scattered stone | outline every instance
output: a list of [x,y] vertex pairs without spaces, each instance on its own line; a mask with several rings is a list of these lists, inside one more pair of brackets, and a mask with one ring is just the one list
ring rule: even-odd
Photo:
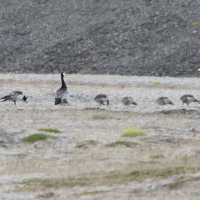
[[185,196],[185,192],[182,190],[175,190],[171,192],[171,195],[176,196],[176,195],[179,196],[177,195],[181,196]]
[[52,192],[47,193],[38,195],[38,197],[43,198],[50,198],[54,197],[54,193]]

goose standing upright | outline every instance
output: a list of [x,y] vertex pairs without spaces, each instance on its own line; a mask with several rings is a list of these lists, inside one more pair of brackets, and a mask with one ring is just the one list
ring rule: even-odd
[[23,101],[27,103],[27,97],[24,95],[23,94],[21,91],[14,91],[9,94],[1,98],[2,100],[3,98],[3,102],[6,101],[13,101],[13,102],[16,106],[16,102],[19,101]]
[[133,104],[133,105],[137,105],[137,104],[132,97],[124,97],[121,101],[123,104],[127,106]]
[[174,103],[166,97],[161,97],[157,99],[156,102],[160,105],[165,105],[169,104],[174,105]]
[[101,94],[97,95],[94,99],[97,103],[100,103],[100,105],[106,105],[103,103],[107,102],[107,107],[109,104],[109,100],[107,95],[105,94]]
[[63,71],[61,74],[61,81],[62,85],[61,88],[56,91],[55,98],[55,105],[61,104],[64,103],[66,104],[66,102],[69,106],[68,98],[69,100],[70,94],[65,83],[64,78],[65,74]]
[[200,101],[196,99],[193,95],[188,94],[184,95],[179,99],[182,101],[182,102],[184,106],[184,102],[185,103],[188,105],[193,102],[195,102],[200,103]]

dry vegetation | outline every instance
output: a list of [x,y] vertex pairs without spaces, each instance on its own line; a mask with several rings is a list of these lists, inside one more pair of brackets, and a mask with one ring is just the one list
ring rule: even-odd
[[[49,94],[47,101],[44,96],[29,102],[28,106],[21,103],[15,108],[9,101],[2,105],[0,115],[0,163],[0,191],[2,197],[14,199],[33,199],[48,196],[54,199],[80,199],[86,195],[88,200],[96,197],[100,199],[120,199],[125,200],[142,197],[146,199],[156,197],[163,199],[180,199],[182,193],[187,197],[192,196],[198,200],[198,186],[200,182],[200,160],[199,156],[200,132],[198,105],[193,104],[189,107],[173,107],[159,108],[155,107],[152,111],[144,112],[142,104],[139,108],[127,108],[122,106],[113,111],[115,104],[101,109],[95,109],[96,105],[91,99],[90,106],[87,101],[81,103],[86,107],[65,106],[53,106],[53,95],[50,93],[59,87],[59,83],[48,89],[48,84],[44,82],[43,92]],[[40,137],[42,129],[48,137],[43,140],[32,141],[33,143],[24,142],[23,139],[35,134]],[[133,128],[133,137],[122,137],[124,131],[129,127],[137,127],[137,133],[143,133],[136,136]],[[40,94],[41,89],[36,87],[34,91],[30,90],[36,83],[32,85],[27,81],[26,91],[34,94]],[[71,83],[72,93],[78,93],[82,86]],[[2,84],[3,92],[9,91],[6,85],[10,85],[6,81]],[[155,94],[158,90],[157,83],[151,92]],[[110,91],[113,86],[109,85],[102,89]],[[19,82],[15,89],[23,89]]]

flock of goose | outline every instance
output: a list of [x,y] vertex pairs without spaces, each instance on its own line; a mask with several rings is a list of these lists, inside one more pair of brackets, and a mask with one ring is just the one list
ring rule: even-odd
[[[61,74],[61,82],[62,84],[60,88],[56,91],[55,96],[55,105],[61,104],[68,104],[69,106],[69,100],[70,94],[64,80],[65,73],[63,71]],[[13,102],[16,106],[16,102],[19,101],[23,101],[27,103],[27,99],[28,97],[24,95],[23,94],[21,91],[14,91],[9,94],[1,98],[3,101],[13,101]],[[195,102],[200,103],[200,101],[196,99],[193,95],[187,94],[185,95],[184,95],[179,99],[182,101],[183,105],[184,103],[188,105],[193,102]],[[109,99],[107,95],[105,94],[98,94],[94,99],[95,101],[101,105],[105,105],[106,102],[108,106],[109,104]],[[156,102],[160,105],[165,105],[169,104],[174,105],[174,103],[167,97],[161,97],[156,100]],[[122,104],[123,104],[127,106],[130,105],[137,105],[137,104],[132,97],[125,97],[121,100]]]

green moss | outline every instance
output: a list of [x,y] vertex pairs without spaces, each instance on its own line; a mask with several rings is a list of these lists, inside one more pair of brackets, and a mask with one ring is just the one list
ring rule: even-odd
[[199,181],[200,179],[200,177],[192,177],[192,180],[195,181]]
[[130,127],[126,129],[123,131],[122,137],[132,137],[141,136],[145,136],[146,135],[146,131],[145,130],[141,130],[134,127]]
[[73,194],[76,196],[89,195],[95,195],[101,193],[106,193],[110,191],[107,190],[98,190],[89,192],[77,193]]
[[118,104],[120,102],[118,100],[114,100],[113,102],[114,104]]
[[84,140],[86,141],[82,141],[82,142],[77,144],[76,148],[83,148],[88,146],[89,145],[96,145],[99,143],[97,141],[93,140]]
[[198,22],[194,22],[192,25],[194,26],[192,27],[197,27],[198,26]]
[[60,133],[62,132],[57,129],[48,129],[42,128],[44,129],[38,129],[38,131],[51,132],[56,133]]
[[161,82],[157,81],[152,84],[156,85],[161,84],[159,83]]
[[141,181],[147,179],[163,179],[168,178],[172,176],[177,175],[189,173],[196,173],[200,172],[200,167],[191,167],[185,168],[187,167],[179,166],[181,167],[170,168],[170,167],[162,169],[158,168],[157,169],[141,170],[136,170],[129,173],[118,172],[107,174],[100,174],[96,173],[96,174],[93,173],[83,177],[69,177],[63,178],[33,179],[25,180],[19,184],[23,184],[25,189],[29,188],[31,190],[36,190],[34,189],[42,190],[45,188],[60,188],[67,187],[69,188],[77,186],[83,187],[87,187],[101,185],[107,185],[109,186],[115,184],[127,184],[128,182],[137,181]]
[[153,161],[139,161],[140,164],[155,164],[159,162]]
[[156,154],[158,155],[153,155],[149,156],[149,158],[154,159],[165,158],[164,155],[160,154]]
[[86,140],[85,143],[91,145],[96,145],[98,142],[94,140]]
[[185,153],[184,153],[180,155],[176,158],[178,159],[185,162],[186,164],[191,157]]
[[44,134],[35,134],[31,135],[27,137],[22,139],[24,142],[34,143],[35,142],[39,140],[47,140],[45,139],[50,138],[55,139],[56,137]]
[[105,145],[105,147],[115,147],[119,146],[130,147],[134,147],[138,145],[138,143],[135,143],[127,141],[119,141],[111,143]]

